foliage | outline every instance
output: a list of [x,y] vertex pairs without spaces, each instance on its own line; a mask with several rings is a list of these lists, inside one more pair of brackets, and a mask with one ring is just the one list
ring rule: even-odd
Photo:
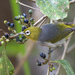
[[68,75],[75,75],[75,74],[71,66],[67,60],[57,60],[52,62],[57,63],[63,66],[67,74]]
[[54,20],[63,19],[67,17],[67,15],[69,8],[69,1],[68,0],[64,1],[66,0],[36,0],[36,4],[37,4],[39,8],[40,6],[40,11],[44,12],[42,13],[48,16],[51,20]]
[[5,51],[4,52],[3,50],[2,55],[0,58],[0,75],[13,75],[14,71],[14,68],[11,62],[8,58]]

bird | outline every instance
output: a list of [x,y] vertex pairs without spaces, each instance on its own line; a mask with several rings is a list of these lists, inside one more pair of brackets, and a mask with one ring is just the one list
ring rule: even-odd
[[32,40],[33,41],[38,41],[42,43],[51,43],[52,45],[55,44],[55,46],[58,42],[60,44],[61,39],[62,40],[66,40],[75,30],[75,24],[72,22],[56,22],[58,23],[54,23],[46,24],[40,27],[34,27],[34,26],[26,28],[23,32],[25,36],[26,37]]

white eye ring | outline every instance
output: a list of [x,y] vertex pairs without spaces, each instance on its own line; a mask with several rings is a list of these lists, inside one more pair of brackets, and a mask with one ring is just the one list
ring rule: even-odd
[[30,31],[28,29],[25,33],[25,35],[30,35]]

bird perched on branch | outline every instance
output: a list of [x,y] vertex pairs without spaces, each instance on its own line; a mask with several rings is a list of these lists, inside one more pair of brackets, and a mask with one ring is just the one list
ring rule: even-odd
[[54,44],[61,41],[61,40],[66,39],[75,31],[75,24],[72,22],[63,22],[65,23],[61,22],[60,23],[48,24],[45,25],[40,27],[30,27],[25,29],[24,31],[24,35],[28,38],[34,41],[39,41],[43,43],[48,42],[49,44],[49,42],[53,44]]

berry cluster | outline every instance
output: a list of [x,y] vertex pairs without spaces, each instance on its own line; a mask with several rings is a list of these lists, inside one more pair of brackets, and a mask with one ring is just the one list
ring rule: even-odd
[[9,41],[8,37],[9,39],[9,35],[10,34],[6,33],[0,38],[0,47],[3,43],[4,44],[5,41],[6,43],[9,42]]
[[[46,54],[45,54],[41,52],[40,55],[40,57],[44,59],[46,61],[42,62],[41,63],[38,59],[36,62],[37,65],[40,66],[47,64],[49,60],[47,59],[46,58]],[[54,68],[53,65],[50,61],[50,69],[49,69],[51,73],[53,70],[55,70],[55,66]]]
[[[26,17],[28,16],[24,13],[21,15],[16,16],[15,18],[16,22],[17,20],[19,24],[25,26],[25,28],[32,26],[34,23],[34,19],[32,17],[32,10],[30,8],[29,13],[29,18]],[[23,28],[23,27],[22,26],[22,28]]]
[[[38,59],[36,63],[39,67],[40,66],[46,64],[46,62],[44,63],[45,62],[40,62]],[[46,56],[45,54],[41,52],[40,55],[40,57],[44,59],[45,61],[46,59],[45,60]]]
[[[11,31],[11,33],[9,34],[5,32],[4,31],[4,35],[0,38],[0,47],[3,43],[4,45],[4,42],[9,42],[10,39],[13,40],[14,40],[19,43],[22,44],[28,39],[23,35],[19,35],[15,37],[12,37],[13,36],[17,34],[17,31],[14,29],[15,25],[15,24],[10,22],[6,20],[4,20],[4,24],[6,24],[6,26],[7,26],[9,31]],[[34,19],[32,17],[32,10],[30,8],[29,13],[29,18],[27,18],[27,14],[23,13],[22,15],[15,16],[15,19],[18,23],[19,24],[22,26],[22,31],[23,31],[27,28],[33,25],[34,23]],[[12,38],[10,38],[11,36]]]
[[14,23],[11,23],[6,20],[4,20],[4,25],[5,23],[8,27],[8,30],[13,32],[15,35],[16,31],[15,29],[14,31],[14,25],[15,27]]

